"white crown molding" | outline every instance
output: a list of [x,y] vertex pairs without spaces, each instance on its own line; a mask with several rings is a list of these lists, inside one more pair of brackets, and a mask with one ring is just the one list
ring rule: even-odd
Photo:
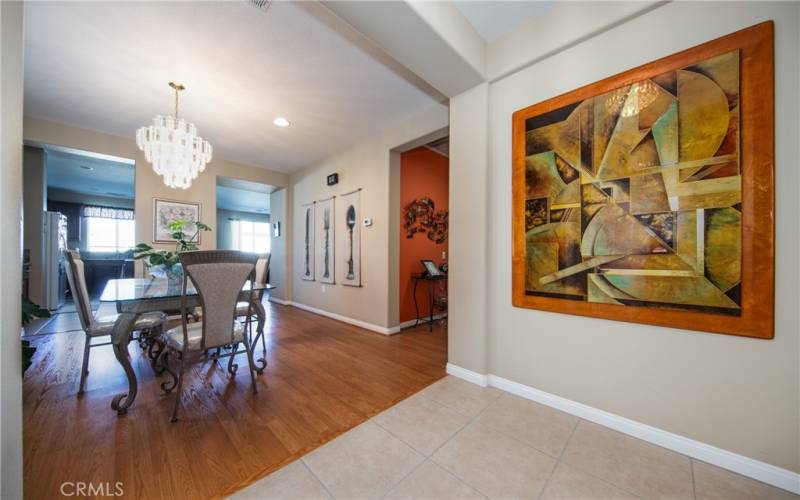
[[516,395],[551,407],[657,445],[688,456],[800,495],[800,474],[673,433],[614,414],[491,374],[482,374],[448,363],[446,373],[478,385],[494,387]]

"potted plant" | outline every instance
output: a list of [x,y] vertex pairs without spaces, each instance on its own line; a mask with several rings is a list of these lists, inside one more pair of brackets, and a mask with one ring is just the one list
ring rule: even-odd
[[139,243],[133,250],[135,259],[146,259],[150,266],[150,272],[155,276],[165,277],[170,281],[179,281],[182,277],[182,271],[179,256],[181,252],[197,250],[197,245],[193,243],[196,239],[200,231],[211,231],[210,227],[202,222],[177,219],[167,224],[176,242],[175,250],[158,250],[145,243]]
[[[21,303],[21,321],[23,328],[31,323],[34,319],[41,318],[49,318],[51,315],[49,311],[44,309],[27,298],[23,296]],[[33,356],[36,351],[36,347],[31,345],[29,340],[21,340],[23,375],[32,363]]]

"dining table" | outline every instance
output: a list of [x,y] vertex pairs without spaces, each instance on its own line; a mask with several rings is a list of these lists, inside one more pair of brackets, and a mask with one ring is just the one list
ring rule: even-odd
[[[187,284],[186,296],[184,300],[181,281],[160,277],[142,278],[112,279],[107,282],[100,297],[100,303],[115,303],[118,315],[111,335],[111,344],[116,358],[126,374],[129,391],[114,395],[110,407],[121,415],[126,413],[134,402],[137,394],[138,384],[135,372],[132,366],[128,348],[136,320],[142,313],[161,311],[180,311],[184,305],[188,310],[200,306],[199,295],[190,280]],[[275,285],[260,283],[253,284],[248,280],[241,289],[238,302],[251,302],[257,321],[256,335],[252,339],[246,338],[252,351],[264,333],[266,312],[260,299],[265,291],[275,289]],[[266,366],[266,359],[260,358],[255,361],[257,373],[261,374]]]

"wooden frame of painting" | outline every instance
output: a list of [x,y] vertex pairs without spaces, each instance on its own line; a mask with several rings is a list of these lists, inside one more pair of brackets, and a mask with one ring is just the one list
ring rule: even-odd
[[774,99],[773,24],[770,20],[514,112],[513,117],[513,306],[532,309],[750,337],[772,339],[774,327]]
[[[161,215],[168,210],[173,216],[170,220],[178,218],[183,218],[188,220],[197,221],[201,221],[201,204],[199,203],[159,198],[153,198],[153,243],[175,243],[176,240],[171,236],[171,232],[165,224],[169,221]],[[201,243],[201,235],[203,231],[199,231],[196,236],[191,242],[198,245]]]

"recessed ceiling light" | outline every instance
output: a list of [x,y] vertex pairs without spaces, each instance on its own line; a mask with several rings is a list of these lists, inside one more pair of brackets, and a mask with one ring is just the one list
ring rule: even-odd
[[85,170],[94,170],[94,168],[90,166],[82,165],[80,165],[80,169],[81,168]]
[[285,128],[286,127],[290,126],[290,123],[286,118],[282,117],[278,117],[274,119],[273,124],[279,127]]

